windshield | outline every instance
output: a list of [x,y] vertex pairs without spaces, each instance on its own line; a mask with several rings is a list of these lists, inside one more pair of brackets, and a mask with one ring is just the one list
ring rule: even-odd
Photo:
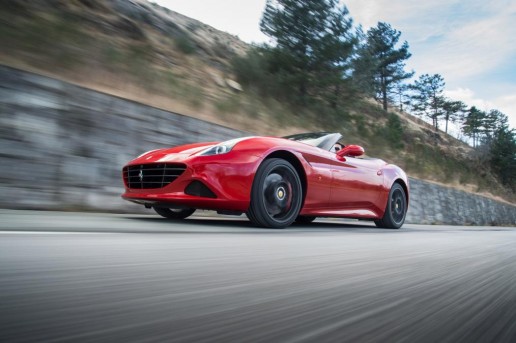
[[317,133],[304,133],[298,134],[282,137],[283,138],[300,142],[323,149],[329,151],[334,144],[339,141],[342,135],[338,133],[319,132]]

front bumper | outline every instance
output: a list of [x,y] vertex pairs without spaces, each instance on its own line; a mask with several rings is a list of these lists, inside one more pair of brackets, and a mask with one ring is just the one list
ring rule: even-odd
[[[123,199],[148,206],[160,206],[167,207],[238,211],[245,212],[249,208],[252,184],[254,176],[260,162],[260,158],[252,155],[243,157],[231,153],[212,156],[197,156],[180,162],[186,165],[185,171],[176,179],[168,185],[162,188],[144,189],[129,188],[126,183],[125,193],[121,195]],[[194,181],[200,182],[211,191],[214,197],[186,194],[185,189]],[[128,165],[135,165],[150,162],[135,160]],[[153,161],[152,163],[160,163],[160,161]]]

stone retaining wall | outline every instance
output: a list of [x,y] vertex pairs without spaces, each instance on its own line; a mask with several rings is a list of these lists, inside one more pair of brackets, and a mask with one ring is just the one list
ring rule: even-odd
[[479,225],[516,225],[516,206],[495,201],[485,197],[451,188],[445,187],[421,180],[410,178],[410,200],[406,223],[433,224]]
[[158,148],[202,141],[222,141],[246,135],[246,133],[181,115],[76,86],[57,80],[0,66],[0,194],[0,207],[10,208],[59,209],[84,209],[118,211],[131,211],[138,207],[122,200],[119,195],[124,191],[120,172],[123,165],[143,152]]

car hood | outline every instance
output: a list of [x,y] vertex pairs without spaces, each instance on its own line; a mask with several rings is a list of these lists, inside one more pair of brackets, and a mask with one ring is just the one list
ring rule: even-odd
[[159,162],[180,162],[191,156],[208,148],[219,143],[220,142],[205,142],[199,143],[189,144],[178,146],[172,148],[168,148],[153,150],[145,153],[130,162],[130,164],[146,163]]

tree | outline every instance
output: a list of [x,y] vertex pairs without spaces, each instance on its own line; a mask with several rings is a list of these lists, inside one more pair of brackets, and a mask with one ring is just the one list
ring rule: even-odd
[[260,25],[261,31],[274,40],[275,44],[273,58],[271,62],[271,69],[273,73],[285,75],[284,81],[295,88],[300,99],[304,102],[306,97],[310,92],[327,94],[328,88],[334,93],[339,91],[345,72],[349,67],[349,61],[352,55],[356,40],[352,32],[352,20],[346,7],[339,7],[337,0],[268,0]]
[[471,107],[467,113],[463,126],[463,131],[466,136],[472,138],[474,147],[481,152],[481,160],[489,164],[494,172],[499,176],[502,183],[508,186],[514,191],[516,191],[516,133],[514,129],[510,129],[508,122],[508,117],[500,111],[493,109],[486,113],[480,110],[475,107]]
[[[319,51],[314,52],[314,58],[316,62],[314,73],[317,77],[314,83],[318,87],[322,96],[327,99],[330,105],[335,108],[343,88],[346,88],[347,80],[347,75],[351,66],[351,60],[357,41],[352,28],[352,20],[347,9],[344,5],[342,8],[335,7],[330,15],[330,25],[332,34],[325,33],[320,40]],[[334,6],[337,6],[338,2],[337,0]]]
[[442,107],[444,113],[445,125],[445,133],[448,133],[448,121],[455,122],[461,120],[465,114],[466,110],[466,105],[461,101],[454,101],[450,99],[444,99]]
[[445,114],[443,108],[445,104],[445,99],[443,95],[445,83],[441,75],[437,74],[432,75],[424,74],[419,77],[411,87],[413,91],[412,100],[412,105],[413,111],[417,114],[426,116],[431,119],[436,132],[438,129],[438,121],[441,116]]
[[410,106],[411,102],[410,101],[409,93],[408,92],[410,89],[409,85],[401,82],[398,82],[393,88],[393,94],[394,94],[396,98],[396,102],[398,103],[399,110],[403,112],[405,110],[404,105],[406,106]]
[[478,147],[480,142],[481,134],[483,130],[483,123],[486,113],[480,110],[473,106],[472,106],[467,113],[463,123],[462,130],[466,136],[471,138],[473,141],[473,146]]
[[493,139],[495,134],[498,130],[508,126],[508,117],[504,114],[498,110],[493,109],[486,113],[483,119],[482,126],[482,132],[484,143],[489,145]]
[[[404,71],[405,64],[404,61],[411,57],[408,44],[405,40],[400,47],[396,49],[401,33],[401,32],[394,29],[387,23],[379,22],[377,26],[368,30],[365,43],[359,51],[358,64],[363,64],[361,68],[356,69],[357,77],[360,78],[360,73],[366,74],[370,72],[371,76],[369,80],[375,92],[375,98],[381,99],[384,110],[388,110],[388,104],[389,96],[394,86],[400,82],[413,76],[414,72],[408,72]],[[370,71],[362,67],[366,67],[373,68]]]
[[365,95],[377,98],[377,88],[375,85],[375,73],[378,63],[369,48],[367,41],[367,36],[363,31],[361,26],[359,26],[356,33],[357,41],[356,55],[352,62],[353,73],[352,75],[354,86]]
[[516,191],[516,133],[514,129],[510,129],[508,125],[504,124],[495,131],[494,133],[490,151],[491,158],[490,163],[493,169],[499,176],[502,182],[510,187],[514,191]]

